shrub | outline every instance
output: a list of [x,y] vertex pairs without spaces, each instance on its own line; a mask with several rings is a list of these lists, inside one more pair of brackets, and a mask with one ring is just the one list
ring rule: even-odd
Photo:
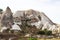
[[47,35],[51,35],[52,33],[52,31],[47,31]]
[[0,9],[0,12],[4,10],[2,9]]
[[37,38],[30,37],[29,40],[37,40]]
[[38,34],[43,35],[45,34],[45,32],[41,30],[42,31],[37,32]]
[[44,29],[46,30],[42,30],[38,32],[37,33],[37,34],[44,35],[51,35],[52,33],[53,32],[48,30]]

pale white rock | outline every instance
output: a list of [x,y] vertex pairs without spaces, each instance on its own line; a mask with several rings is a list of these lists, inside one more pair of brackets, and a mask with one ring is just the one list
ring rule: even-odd
[[31,25],[35,25],[39,30],[40,28],[41,21],[37,21],[39,22],[31,23]]
[[0,31],[1,32],[2,32],[8,28],[6,27],[2,27]]
[[21,30],[21,28],[16,24],[12,25],[11,31],[12,30]]
[[30,37],[31,35],[30,34],[26,34],[25,37]]
[[[38,29],[42,28],[42,30],[46,29],[50,30],[54,31],[52,30],[57,30],[57,28],[55,27],[57,27],[46,15],[42,12],[36,11],[31,9],[29,10],[21,11],[17,12],[14,16],[17,16],[15,15],[19,16],[23,15],[25,13],[26,16],[24,16],[30,19],[35,18],[39,21],[35,22],[32,22],[31,25],[35,25],[37,29],[38,27]],[[41,18],[41,20],[37,17],[40,16]],[[41,26],[42,25],[44,26]]]

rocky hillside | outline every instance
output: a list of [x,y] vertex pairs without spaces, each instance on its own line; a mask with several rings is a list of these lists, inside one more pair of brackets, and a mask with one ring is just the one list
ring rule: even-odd
[[[43,30],[46,29],[53,31],[54,31],[58,30],[60,33],[59,26],[58,25],[54,23],[42,12],[40,12],[35,10],[29,9],[31,10],[18,11],[13,15],[13,13],[12,13],[10,8],[8,7],[7,6],[6,11],[4,11],[1,17],[1,22],[0,22],[2,25],[3,26],[8,27],[8,28],[12,27],[13,23],[13,22],[18,25],[21,29],[25,30],[26,29],[29,29],[29,27],[27,28],[26,27],[27,24],[32,26],[34,27],[31,27],[30,26],[30,30],[32,28],[32,31],[34,29],[38,30],[37,29]],[[22,26],[20,25],[23,24]]]
[[8,27],[9,26],[13,24],[13,13],[12,13],[10,8],[8,7],[5,9],[7,10],[3,12],[1,16],[1,22],[2,26]]
[[[29,18],[27,19],[31,19],[30,23],[31,25],[35,25],[38,29],[42,29],[43,31],[45,28],[49,30],[55,29],[54,28],[55,27],[57,26],[46,16],[43,12],[36,11],[31,9],[29,10],[21,11],[17,11],[13,16],[15,19],[14,18],[15,21],[19,20],[18,24],[20,22],[22,22],[20,21],[24,18],[23,17]],[[18,19],[16,19],[16,18],[17,18]],[[53,26],[53,29],[52,27]]]

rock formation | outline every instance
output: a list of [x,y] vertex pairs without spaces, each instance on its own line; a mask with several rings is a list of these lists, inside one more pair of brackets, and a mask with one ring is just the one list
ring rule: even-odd
[[[17,11],[14,16],[14,17],[18,18],[16,17],[21,18],[20,20],[22,20],[21,15],[23,18],[25,16],[23,15],[24,13],[26,18],[31,19],[31,21],[29,21],[31,25],[35,25],[38,29],[41,29],[41,27],[43,31],[45,28],[50,28],[55,24],[42,12],[41,12],[30,9],[30,10],[21,11]],[[18,19],[17,18],[17,20],[18,20]],[[42,25],[43,25],[43,26],[42,27]]]
[[8,7],[7,6],[5,13],[4,11],[1,18],[1,22],[2,26],[6,26],[7,27],[12,25],[13,23],[13,13],[12,13],[10,8]]
[[[31,10],[18,11],[13,15],[13,13],[12,13],[10,8],[8,7],[7,6],[5,13],[4,11],[1,18],[1,22],[2,26],[4,26],[10,28],[13,23],[13,22],[17,24],[24,30],[26,29],[25,23],[26,25],[26,23],[32,26],[35,25],[37,29],[41,29],[42,30],[46,29],[54,31],[57,26],[42,12],[37,11],[30,9]],[[24,26],[22,27],[20,26],[23,22]]]

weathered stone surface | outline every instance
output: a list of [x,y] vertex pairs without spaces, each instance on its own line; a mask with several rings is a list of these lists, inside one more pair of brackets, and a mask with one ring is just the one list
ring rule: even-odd
[[[16,18],[19,18],[16,20],[20,20],[18,19],[22,20],[24,16],[25,17],[27,18],[28,19],[32,19],[29,21],[31,25],[35,25],[38,29],[45,27],[49,26],[48,27],[48,28],[53,27],[51,26],[55,24],[42,12],[36,11],[31,9],[29,10],[22,11],[18,11],[14,14],[16,15],[12,15]],[[42,23],[43,26],[41,26]],[[24,15],[25,13],[25,16]],[[21,18],[21,16],[22,16],[22,17]]]
[[[44,30],[45,28],[49,30],[53,29],[57,26],[46,16],[43,12],[36,11],[31,9],[30,10],[18,11],[13,15],[13,13],[12,13],[10,8],[8,7],[7,7],[5,12],[3,12],[1,19],[1,21],[0,21],[2,25],[8,27],[8,28],[11,27],[12,23],[13,25],[13,22],[19,25],[20,25],[20,27],[24,30],[26,29],[26,25],[24,24],[28,24],[32,26],[35,25],[37,29],[41,29]],[[21,24],[23,24],[22,28],[21,25]],[[28,19],[28,20],[27,21],[27,19]],[[55,25],[55,26],[54,27],[54,25]],[[52,29],[52,27],[53,27],[53,28]]]
[[13,21],[13,13],[12,13],[10,8],[8,7],[7,7],[5,12],[3,12],[1,19],[1,21],[2,25],[7,27],[8,26],[12,25]]

